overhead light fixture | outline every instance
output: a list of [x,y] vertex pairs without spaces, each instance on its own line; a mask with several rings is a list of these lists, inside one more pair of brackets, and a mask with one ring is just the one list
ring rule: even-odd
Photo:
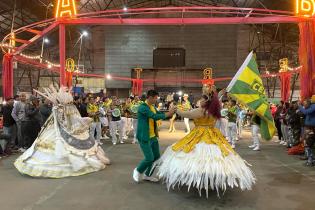
[[44,43],[49,43],[51,41],[47,38],[44,38]]
[[51,64],[47,64],[49,65],[47,66],[49,69],[53,67],[52,66]]
[[177,94],[180,96],[182,96],[183,92],[182,94],[182,91],[179,91]]
[[106,77],[107,79],[111,79],[112,78],[110,74],[109,73]]
[[88,36],[88,32],[87,31],[83,31],[82,34],[82,36],[87,37]]
[[124,11],[127,11],[128,9],[125,5],[123,8]]

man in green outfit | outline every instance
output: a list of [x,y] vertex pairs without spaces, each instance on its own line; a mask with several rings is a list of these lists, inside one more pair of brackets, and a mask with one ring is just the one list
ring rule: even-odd
[[173,115],[176,110],[176,108],[171,109],[170,111],[165,114],[156,110],[155,105],[158,98],[158,93],[154,90],[149,90],[147,93],[147,97],[146,101],[139,106],[138,111],[138,117],[137,138],[141,149],[144,155],[144,158],[134,170],[133,173],[133,177],[134,181],[138,183],[142,180],[150,181],[155,182],[160,181],[155,177],[151,177],[152,173],[153,173],[152,166],[155,161],[160,158],[160,155],[158,139],[158,131],[156,121],[159,120],[164,119]]

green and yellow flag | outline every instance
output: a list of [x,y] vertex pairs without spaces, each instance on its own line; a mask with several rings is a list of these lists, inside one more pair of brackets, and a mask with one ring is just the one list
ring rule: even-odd
[[243,104],[248,106],[250,110],[254,111],[261,119],[260,129],[262,138],[269,140],[272,138],[275,133],[276,129],[270,109],[265,92],[265,90],[257,65],[253,52],[251,52],[247,57],[245,61],[240,68],[230,83],[227,88],[227,92],[234,98],[239,102]]

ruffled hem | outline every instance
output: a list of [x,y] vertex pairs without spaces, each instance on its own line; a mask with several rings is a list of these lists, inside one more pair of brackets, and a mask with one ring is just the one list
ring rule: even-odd
[[235,153],[231,153],[227,156],[224,156],[218,146],[214,144],[207,144],[203,142],[197,144],[194,150],[188,153],[182,151],[176,152],[172,150],[172,146],[168,147],[163,155],[156,163],[158,170],[157,174],[166,184],[168,190],[177,186],[188,186],[188,192],[191,187],[194,187],[198,189],[200,196],[202,189],[205,189],[207,198],[208,196],[208,189],[216,190],[218,195],[220,190],[225,191],[227,187],[233,188],[238,187],[242,190],[251,190],[254,183],[255,183],[256,179],[247,162],[243,160],[240,156]]
[[53,178],[61,178],[73,176],[78,176],[98,171],[105,168],[107,166],[105,165],[101,168],[97,169],[92,167],[85,167],[78,171],[73,171],[70,166],[65,165],[61,165],[54,167],[43,166],[37,165],[33,165],[26,163],[25,163],[18,159],[19,160],[16,160],[14,164],[18,171],[23,174],[34,177]]

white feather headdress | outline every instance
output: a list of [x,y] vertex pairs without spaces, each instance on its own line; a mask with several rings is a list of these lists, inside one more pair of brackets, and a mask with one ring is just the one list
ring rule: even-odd
[[52,85],[50,85],[49,88],[43,88],[44,90],[44,92],[40,92],[40,91],[34,89],[35,92],[49,100],[55,105],[62,104],[68,104],[73,102],[73,97],[70,92],[70,90],[66,87],[61,87],[60,86],[59,91]]

